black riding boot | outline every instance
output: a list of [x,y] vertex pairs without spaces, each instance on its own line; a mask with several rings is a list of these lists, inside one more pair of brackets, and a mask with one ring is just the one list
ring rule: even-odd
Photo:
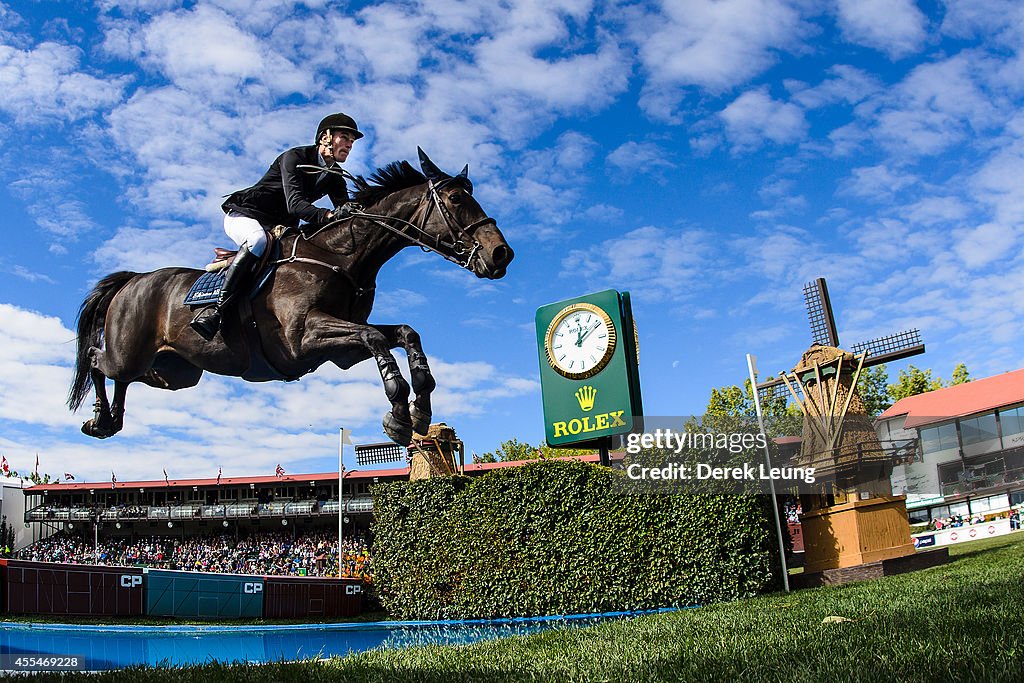
[[191,327],[207,341],[212,340],[220,328],[221,322],[222,308],[233,298],[244,281],[259,261],[259,257],[248,250],[247,246],[243,245],[238,251],[226,274],[224,284],[216,303],[202,309],[196,317],[191,321]]

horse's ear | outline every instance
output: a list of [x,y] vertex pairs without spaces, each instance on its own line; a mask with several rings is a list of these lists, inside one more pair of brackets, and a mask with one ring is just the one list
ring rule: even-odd
[[437,182],[450,178],[450,176],[442,171],[434,164],[420,147],[417,147],[418,154],[421,168],[425,176],[432,181]]
[[473,186],[472,182],[468,177],[468,164],[466,164],[459,174],[455,177],[461,181],[461,183],[469,194],[472,195],[473,191]]

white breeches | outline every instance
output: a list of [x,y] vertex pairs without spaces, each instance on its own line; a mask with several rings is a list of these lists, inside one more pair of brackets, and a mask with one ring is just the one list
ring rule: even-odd
[[267,242],[265,231],[257,220],[241,215],[231,210],[224,217],[224,229],[227,235],[240,247],[244,245],[256,256],[261,256],[266,248]]

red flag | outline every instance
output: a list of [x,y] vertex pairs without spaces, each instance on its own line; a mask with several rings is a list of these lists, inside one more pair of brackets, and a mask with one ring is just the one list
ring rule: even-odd
[[0,470],[5,476],[10,474],[10,470],[8,462],[5,456],[0,456],[3,459],[0,462]]
[[219,487],[220,483],[221,485],[222,468],[223,467],[219,467],[218,472],[216,483]]
[[112,471],[111,487],[112,489],[116,488],[117,478],[116,480],[116,476]]
[[278,464],[276,468],[275,473],[278,478],[283,478],[285,474],[285,471],[283,467],[279,464]]
[[168,474],[165,468],[163,471],[165,478],[165,482],[168,487],[170,485],[169,482]]
[[75,477],[71,473],[65,472],[64,475],[66,481],[75,481]]

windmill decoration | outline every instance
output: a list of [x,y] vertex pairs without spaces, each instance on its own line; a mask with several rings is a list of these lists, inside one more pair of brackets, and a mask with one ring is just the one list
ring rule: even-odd
[[456,431],[445,423],[432,423],[425,434],[415,434],[408,449],[410,464],[410,481],[441,476],[448,476],[464,473],[464,444],[457,436]]
[[[819,278],[803,288],[814,341],[794,369],[756,387],[763,398],[776,399],[788,393],[805,415],[799,456],[793,457],[793,464],[815,468],[817,493],[801,495],[807,564],[805,571],[817,571],[906,555],[913,552],[903,498],[893,496],[890,480],[895,454],[882,447],[856,387],[864,368],[924,353],[925,348],[917,329],[854,344],[852,352],[841,349],[825,279]],[[846,515],[861,516],[858,523],[844,521]],[[864,537],[866,527],[873,527],[870,540]],[[865,526],[868,517],[878,521]]]
[[[850,347],[855,356],[865,355],[862,369],[910,357],[924,353],[925,347],[918,328],[854,344]],[[812,346],[823,346],[839,349],[840,342],[825,278],[818,278],[804,286],[804,295],[812,336]],[[780,377],[758,384],[758,390],[761,394],[762,401],[787,395],[788,391],[784,379]],[[799,385],[795,387],[800,392]]]

